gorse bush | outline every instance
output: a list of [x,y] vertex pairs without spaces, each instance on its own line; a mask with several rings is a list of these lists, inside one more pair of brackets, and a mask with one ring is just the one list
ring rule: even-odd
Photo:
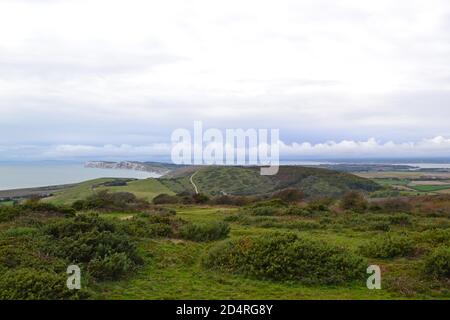
[[23,210],[17,206],[0,206],[0,223],[10,221],[17,217],[23,213]]
[[[82,263],[88,266],[88,270],[95,270],[95,276],[100,277],[99,280],[105,278],[100,275],[100,267],[105,266],[105,272],[106,278],[117,277],[125,273],[141,262],[134,243],[130,241],[129,237],[120,232],[116,232],[116,226],[111,222],[106,221],[100,218],[96,215],[80,215],[73,219],[67,219],[53,223],[46,228],[45,232],[55,240],[49,245],[50,251],[53,255],[66,259],[72,263]],[[119,261],[120,258],[122,267],[110,269],[112,261]],[[126,264],[123,257],[126,257]]]
[[387,234],[377,238],[360,247],[360,251],[363,255],[374,258],[380,258],[384,259],[389,258],[409,256],[413,254],[415,250],[415,243],[410,237],[402,235],[395,235]]
[[364,279],[367,265],[363,258],[347,250],[321,242],[304,239],[292,234],[276,234],[276,235],[253,237],[245,237],[220,243],[211,249],[203,261],[203,265],[208,268],[214,268],[227,272],[243,274],[252,277],[276,280],[296,280],[308,283],[315,283],[334,284]]
[[286,202],[291,203],[299,202],[303,200],[304,198],[304,193],[301,191],[297,189],[293,188],[289,188],[282,190],[275,193],[272,196],[273,199],[279,199]]
[[178,197],[174,195],[163,194],[159,194],[152,200],[153,204],[174,204],[182,202],[180,201],[182,200]]
[[418,240],[422,243],[428,244],[434,247],[442,245],[445,245],[450,246],[450,229],[440,229],[436,230],[428,230],[423,232],[418,236]]
[[389,223],[396,225],[403,225],[401,226],[411,225],[412,219],[410,215],[402,213],[398,213],[400,214],[395,214],[391,215],[388,217]]
[[210,223],[198,224],[194,224],[190,223],[185,225],[180,228],[180,237],[184,239],[194,241],[201,242],[217,240],[226,238],[228,236],[230,229],[228,224],[223,222],[208,222]]
[[53,272],[28,268],[23,268],[19,269],[13,269],[0,276],[0,300],[39,300],[43,299],[47,300],[74,299],[87,298],[88,294],[82,290],[69,290],[66,286],[67,275],[64,273],[58,273]]
[[90,261],[88,265],[88,270],[90,274],[99,280],[113,280],[119,277],[128,273],[134,269],[136,265],[125,252],[118,252],[101,257],[97,257]]
[[148,208],[149,204],[146,200],[138,199],[133,193],[125,192],[116,192],[112,193],[107,190],[101,190],[82,200],[77,200],[72,204],[72,208],[79,211],[84,210],[91,210],[114,211],[134,211],[143,209]]
[[424,270],[427,275],[432,276],[438,278],[445,278],[450,279],[450,246],[441,246],[432,251],[425,259],[424,266]]
[[11,206],[0,206],[0,222],[5,222],[10,221],[16,218],[21,217],[32,214],[39,214],[53,216],[74,216],[75,211],[71,207],[59,206],[48,203],[44,203],[37,199],[33,198],[24,202],[23,204],[18,204]]
[[131,236],[138,237],[156,238],[161,237],[175,237],[178,233],[179,228],[186,223],[182,220],[165,214],[140,214],[126,221],[121,222],[121,229],[127,234]]
[[251,214],[258,216],[271,216],[278,215],[282,213],[281,209],[274,207],[266,206],[268,207],[260,207],[252,208],[251,210]]
[[345,210],[351,210],[357,212],[365,212],[368,207],[368,203],[363,194],[359,192],[355,191],[350,191],[346,193],[345,193],[341,200],[341,208]]
[[32,198],[17,206],[21,209],[28,212],[40,213],[57,214],[69,216],[74,216],[75,212],[72,208],[64,206],[58,206],[51,203],[41,202],[39,198]]
[[398,198],[391,198],[384,200],[375,202],[375,206],[376,204],[380,209],[381,210],[385,212],[389,212],[393,213],[398,212],[408,213],[412,211],[413,207],[410,202],[406,199]]

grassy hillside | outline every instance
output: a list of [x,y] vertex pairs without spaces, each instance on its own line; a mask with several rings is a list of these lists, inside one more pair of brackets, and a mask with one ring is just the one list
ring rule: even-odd
[[[193,181],[201,193],[212,195],[228,194],[233,195],[260,195],[269,194],[287,188],[295,188],[303,191],[307,197],[318,196],[340,196],[348,190],[357,190],[365,192],[375,191],[381,186],[370,180],[349,174],[323,169],[293,166],[282,166],[276,176],[261,176],[258,167],[241,167],[205,166],[179,170],[174,176],[156,179],[152,178],[141,180],[106,178],[87,181],[58,192],[46,201],[61,204],[69,204],[84,198],[96,191],[107,189],[113,192],[129,192],[135,194],[138,198],[142,198],[150,201],[156,196],[163,193],[170,194],[176,194],[184,191],[193,192],[194,188],[190,180],[193,175]],[[115,186],[113,182],[121,182],[125,185]]]
[[[173,192],[164,185],[157,179],[152,178],[140,180],[121,179],[113,178],[101,178],[87,181],[57,193],[46,200],[58,204],[70,204],[77,200],[85,198],[90,195],[95,191],[107,189],[113,192],[120,192],[118,191],[130,192],[141,198],[151,201],[155,196],[162,193],[173,194]],[[125,181],[127,185],[119,186],[104,185],[115,181]]]
[[[333,171],[325,169],[294,166],[281,166],[277,175],[271,176],[261,176],[259,168],[253,167],[228,167],[213,166],[198,168],[193,179],[199,190],[199,192],[211,195],[216,195],[225,193],[235,195],[253,195],[266,194],[287,188],[295,188],[301,190],[308,196],[322,195],[323,196],[337,196],[341,195],[348,190],[373,191],[377,190],[381,187],[374,182],[351,174]],[[185,185],[187,180],[186,177],[192,175],[192,172],[186,172],[186,175],[179,178],[172,179],[171,183],[175,185],[177,180],[181,184]]]
[[172,191],[163,184],[162,184],[160,180],[152,178],[147,178],[149,179],[137,180],[128,182],[126,186],[102,186],[98,188],[98,190],[107,189],[113,192],[129,192],[135,194],[138,198],[142,198],[150,201],[156,196],[163,193],[170,194],[174,194],[174,192]]
[[85,198],[92,194],[93,190],[94,190],[95,186],[99,185],[103,183],[112,181],[117,179],[111,178],[100,178],[86,181],[64,190],[57,192],[54,196],[44,199],[47,201],[58,204],[69,204],[77,200]]

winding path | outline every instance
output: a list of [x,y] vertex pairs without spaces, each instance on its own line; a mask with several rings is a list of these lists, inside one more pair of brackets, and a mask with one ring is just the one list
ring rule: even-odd
[[190,181],[194,188],[196,194],[200,193],[198,191],[198,189],[196,185],[193,180],[193,178],[198,171],[197,171],[190,177]]

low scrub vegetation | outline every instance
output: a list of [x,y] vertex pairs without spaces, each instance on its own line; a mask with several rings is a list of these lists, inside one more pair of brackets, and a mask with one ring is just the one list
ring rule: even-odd
[[387,234],[370,241],[365,245],[361,246],[360,250],[362,254],[368,257],[385,259],[389,258],[410,256],[414,253],[415,249],[415,244],[413,240],[409,237],[404,235],[395,235]]
[[132,193],[126,192],[116,192],[112,193],[107,190],[102,190],[96,192],[90,196],[83,200],[79,200],[75,201],[72,205],[73,208],[78,211],[87,210],[110,211],[136,211],[144,209],[149,207],[149,203],[145,200],[139,199]]
[[450,246],[442,246],[433,250],[425,259],[425,264],[424,266],[426,275],[432,276],[437,278],[441,278],[450,279]]
[[203,262],[205,267],[214,268],[233,273],[240,273],[248,276],[276,280],[296,280],[308,283],[317,283],[334,284],[364,279],[367,265],[363,258],[347,250],[322,242],[304,239],[291,234],[280,234],[262,237],[246,237],[224,242],[211,249]]
[[72,208],[64,206],[60,206],[49,203],[41,202],[39,198],[34,198],[28,200],[21,204],[16,204],[9,206],[0,206],[0,222],[7,222],[15,219],[21,217],[32,214],[38,214],[42,216],[72,216],[76,213]]
[[217,240],[223,239],[227,237],[229,233],[230,229],[229,225],[223,222],[209,222],[211,223],[197,224],[190,223],[181,227],[180,232],[180,237],[184,239],[194,241],[201,242]]

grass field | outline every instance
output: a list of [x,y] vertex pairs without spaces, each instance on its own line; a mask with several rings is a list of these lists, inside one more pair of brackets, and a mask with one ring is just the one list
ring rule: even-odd
[[149,178],[147,179],[137,180],[128,182],[126,186],[102,186],[95,189],[98,190],[107,189],[113,192],[129,192],[135,194],[139,198],[141,198],[150,201],[159,194],[165,193],[171,195],[175,193],[157,179]]
[[446,185],[420,185],[408,186],[411,188],[418,191],[425,192],[433,192],[450,189],[450,184]]
[[151,178],[147,179],[128,181],[126,186],[103,186],[102,184],[113,181],[120,180],[116,178],[103,178],[86,181],[70,188],[63,190],[44,200],[50,202],[57,204],[70,204],[77,200],[85,198],[97,190],[107,189],[116,192],[120,191],[133,193],[138,197],[151,201],[155,196],[162,193],[172,194],[174,193],[157,179]]

